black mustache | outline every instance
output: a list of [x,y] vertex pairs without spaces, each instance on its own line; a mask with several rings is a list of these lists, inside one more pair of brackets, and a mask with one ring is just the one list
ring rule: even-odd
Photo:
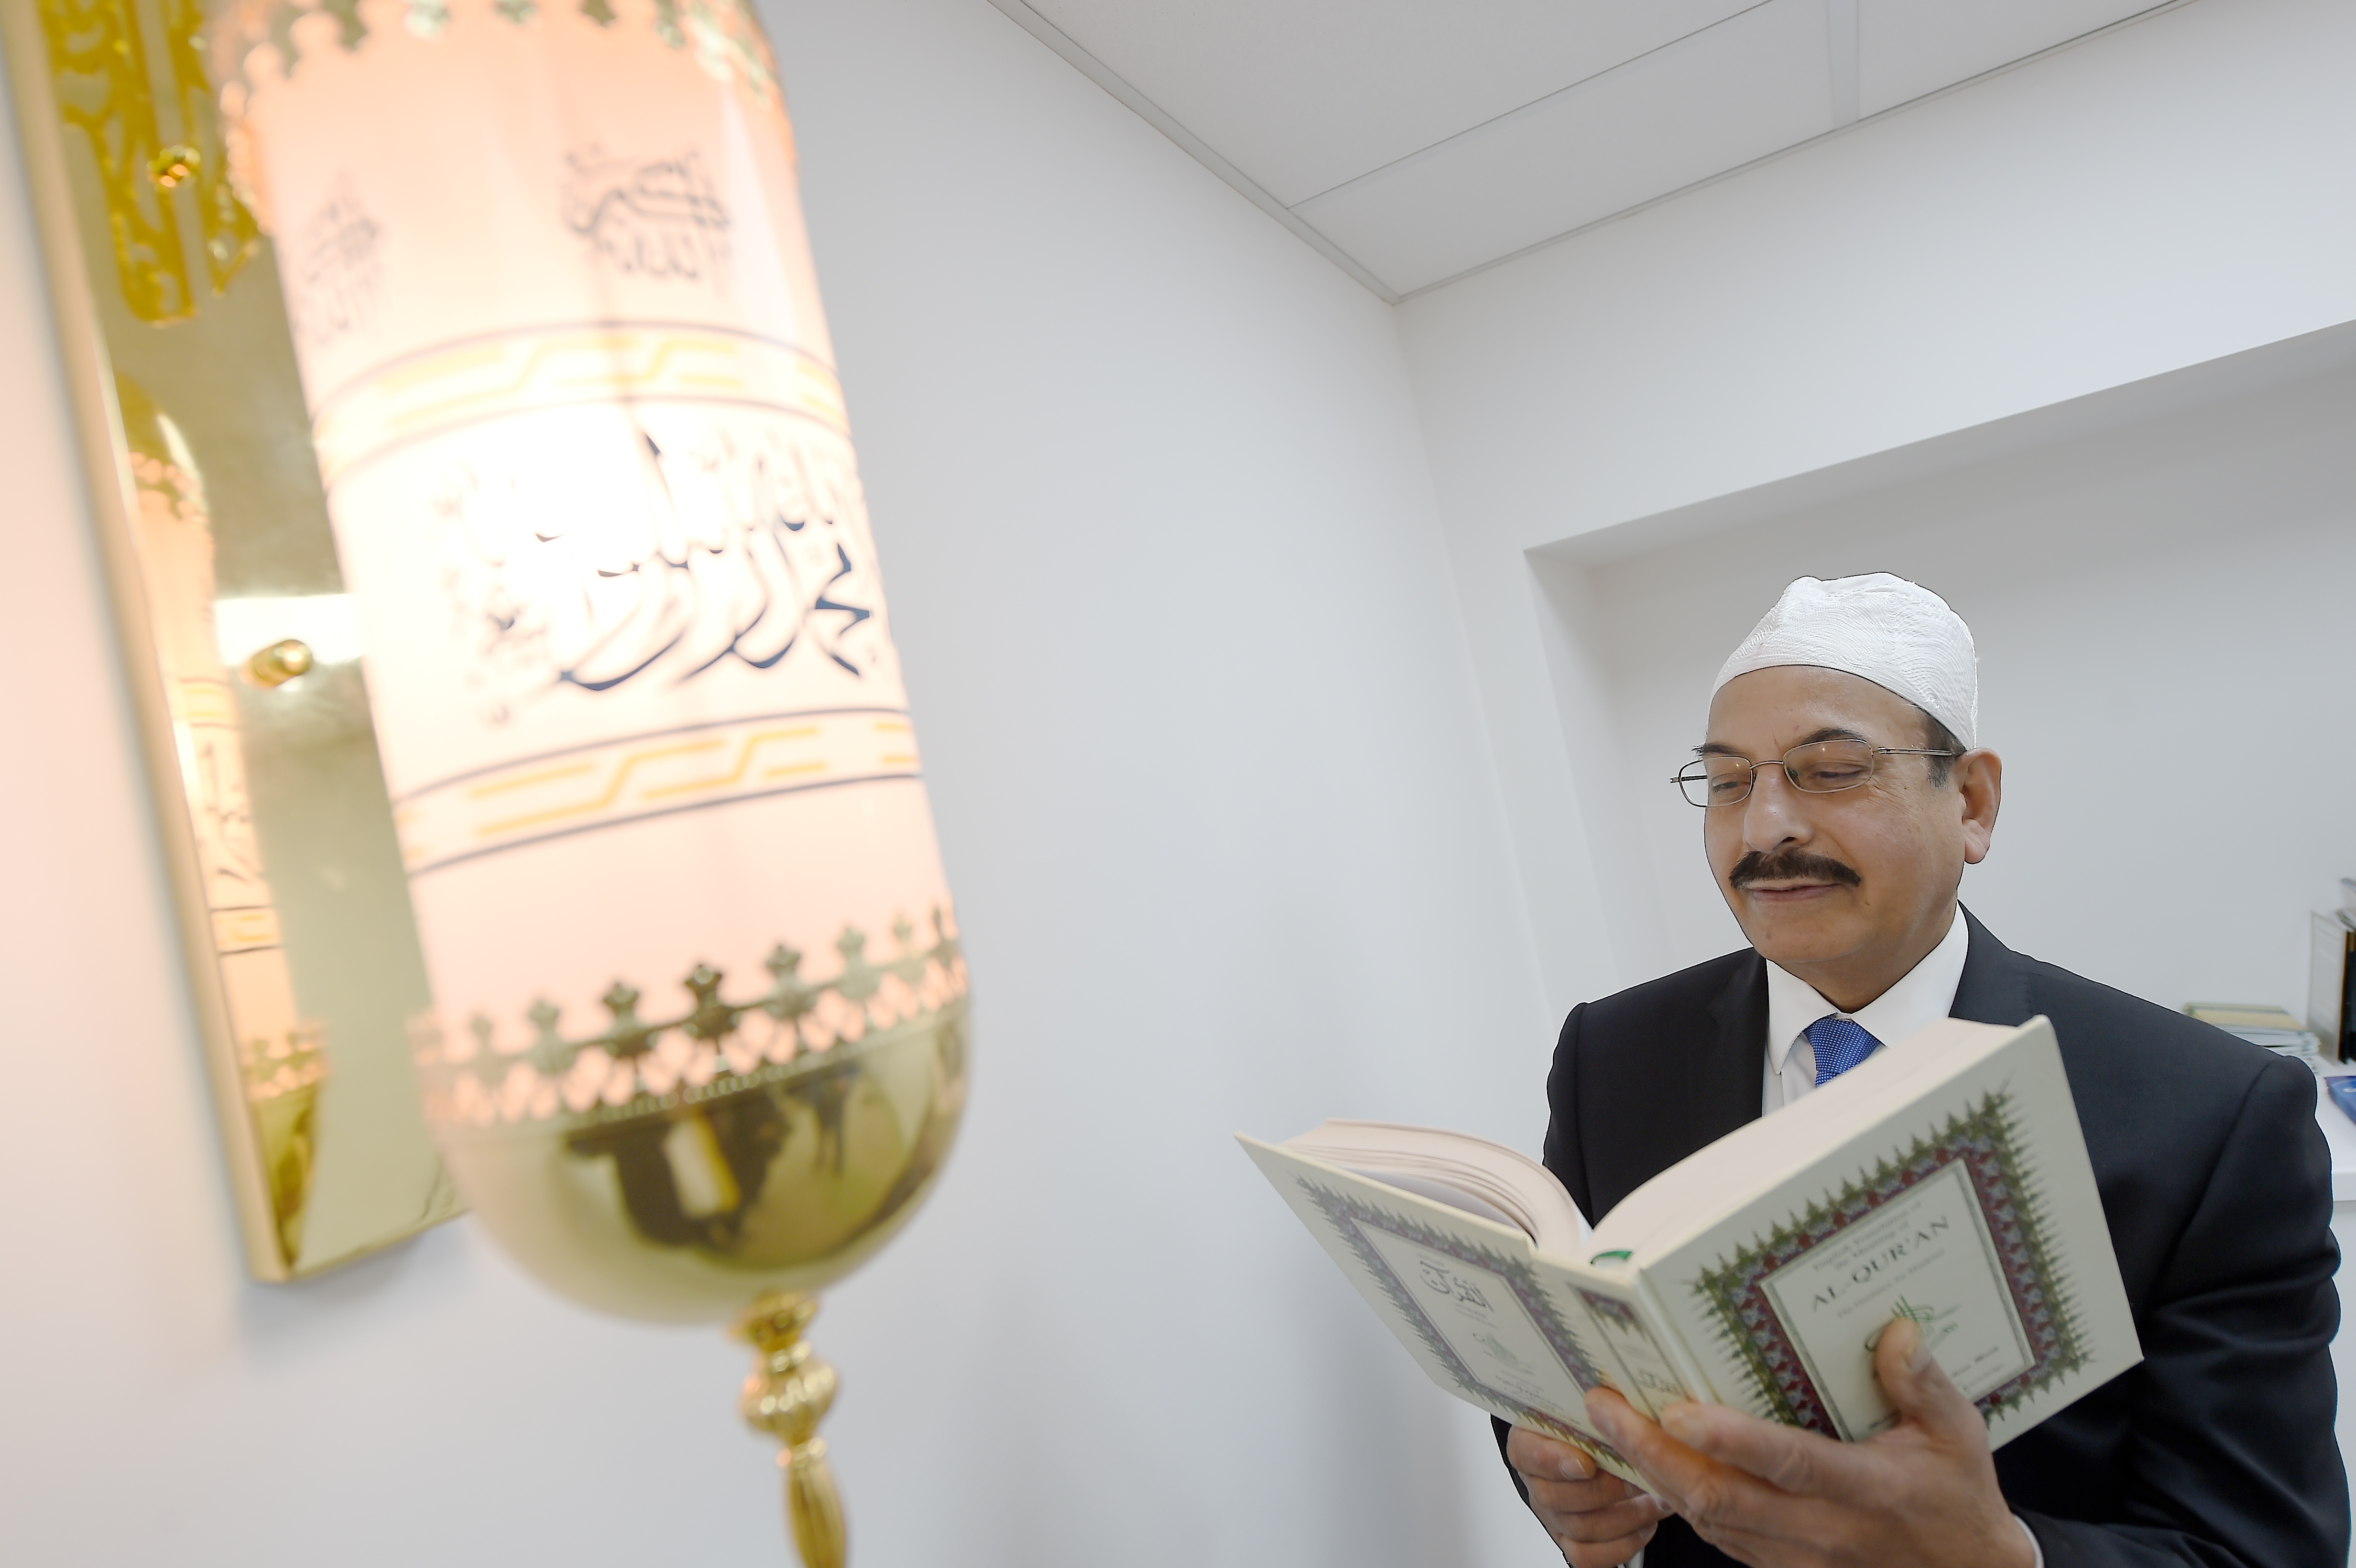
[[1757,851],[1747,852],[1734,867],[1728,880],[1738,889],[1759,881],[1800,880],[1830,881],[1852,887],[1861,885],[1861,875],[1844,863],[1830,858],[1798,850],[1788,850],[1771,855]]

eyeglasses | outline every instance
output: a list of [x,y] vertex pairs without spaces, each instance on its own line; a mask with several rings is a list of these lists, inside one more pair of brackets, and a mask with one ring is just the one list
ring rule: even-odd
[[1861,741],[1839,739],[1806,743],[1790,750],[1778,761],[1755,763],[1730,755],[1708,755],[1686,765],[1673,779],[1689,803],[1697,807],[1740,804],[1751,795],[1758,769],[1781,765],[1793,787],[1806,793],[1829,794],[1860,787],[1873,777],[1879,757],[1900,755],[1953,758],[1962,753],[1944,751],[1874,747]]

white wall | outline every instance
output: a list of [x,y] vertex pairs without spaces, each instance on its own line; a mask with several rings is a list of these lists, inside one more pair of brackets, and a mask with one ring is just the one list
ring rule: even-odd
[[[2005,941],[2172,1008],[2194,999],[2242,999],[2305,1008],[2308,910],[2336,902],[2338,876],[2356,872],[2356,823],[2344,782],[2356,774],[2356,731],[2348,725],[2349,589],[2356,572],[2356,329],[2344,328],[2213,371],[2172,377],[2169,411],[2085,429],[2135,395],[2110,394],[2012,421],[2000,452],[1956,453],[1987,438],[1936,442],[1851,474],[1737,497],[1554,546],[1534,557],[1542,619],[1558,641],[1554,675],[1600,692],[1601,707],[1567,731],[1586,797],[1611,803],[1596,815],[1599,859],[1617,857],[1624,961],[1645,974],[1666,972],[1740,945],[1741,938],[1701,863],[1698,816],[1665,781],[1696,741],[1718,665],[1793,574],[1891,570],[1934,586],[1973,626],[1982,665],[1980,740],[2006,759],[2006,796],[1992,856],[1966,873],[1963,896]],[[2288,358],[2308,373],[2252,389],[2256,362]]]
[[1665,935],[1626,917],[1615,800],[1576,769],[1564,728],[1592,699],[1548,680],[1548,630],[1525,551],[2323,328],[2354,316],[2356,101],[2344,91],[2344,62],[2356,56],[2356,10],[2339,0],[2195,0],[1420,298],[1401,307],[1401,321],[1550,1002],[1559,1008],[1645,976]]
[[[1424,1384],[1227,1140],[1237,1127],[1287,1135],[1328,1114],[1426,1115],[1534,1145],[1549,1036],[1391,314],[980,0],[802,0],[766,6],[799,127],[807,198],[978,989],[978,1078],[970,1118],[942,1190],[905,1237],[830,1299],[817,1338],[845,1380],[830,1431],[865,1564],[1365,1564],[1551,1560],[1496,1470],[1484,1421]],[[0,653],[15,674],[0,812],[16,825],[0,962],[7,1093],[0,1101],[0,1505],[11,1562],[48,1564],[786,1562],[771,1457],[733,1413],[745,1353],[708,1334],[595,1320],[524,1284],[466,1222],[306,1285],[242,1281],[70,440],[14,148],[0,158],[0,464],[10,477]]]
[[[798,0],[766,5],[799,127],[809,207],[980,995],[977,1099],[948,1181],[905,1236],[830,1299],[819,1340],[846,1378],[831,1424],[862,1563],[1542,1563],[1554,1560],[1492,1467],[1484,1423],[1423,1384],[1224,1140],[1233,1127],[1287,1133],[1325,1114],[1413,1115],[1535,1146],[1545,1053],[1560,1008],[1727,940],[1647,779],[1722,646],[1788,571],[1895,563],[1943,581],[1983,631],[1992,733],[2020,736],[2001,849],[1971,894],[2019,945],[2142,987],[2274,992],[2286,974],[2273,934],[2151,916],[2169,863],[2118,848],[2072,758],[2083,719],[2046,672],[2083,668],[2105,722],[2172,745],[2182,724],[2104,656],[2148,603],[2168,613],[2152,658],[2203,723],[2253,719],[2303,738],[2345,664],[2322,620],[2348,569],[2346,475],[2310,437],[2349,409],[2339,389],[2141,445],[2066,484],[2004,443],[1881,470],[1877,455],[2356,317],[2345,71],[2356,15],[2340,0],[2201,0],[1421,298],[1390,313],[979,0]],[[0,157],[0,460],[11,478],[0,651],[16,672],[0,806],[18,827],[4,919],[0,1211],[0,1503],[13,1560],[65,1563],[369,1563],[783,1561],[768,1455],[733,1424],[742,1353],[717,1337],[596,1320],[538,1292],[463,1224],[305,1286],[241,1280],[10,148]],[[2268,912],[2314,897],[2284,852],[2329,807],[2323,782],[2295,776],[2273,839],[2190,824],[2199,875]],[[2221,635],[2201,613],[2217,596],[2270,618],[2287,656]],[[1862,461],[1844,486],[1775,488]]]

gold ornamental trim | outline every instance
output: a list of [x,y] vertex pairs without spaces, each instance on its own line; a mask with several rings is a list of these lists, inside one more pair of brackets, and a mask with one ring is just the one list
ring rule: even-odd
[[95,164],[122,298],[133,315],[155,325],[187,320],[199,305],[183,220],[193,208],[203,276],[212,293],[219,296],[257,246],[260,226],[230,184],[228,152],[214,110],[203,58],[204,8],[199,0],[161,0],[150,8],[127,0],[37,0],[60,121],[81,135]]
[[[777,70],[766,41],[744,0],[490,0],[483,8],[506,25],[525,26],[569,10],[599,27],[611,28],[633,13],[668,48],[691,52],[701,67],[718,81],[738,80],[760,103],[782,104]],[[461,23],[450,0],[238,0],[225,19],[216,45],[228,56],[216,61],[221,81],[237,91],[223,100],[235,116],[251,84],[245,71],[246,56],[259,47],[274,48],[289,75],[300,67],[296,26],[313,16],[327,16],[336,24],[336,43],[346,52],[355,52],[370,35],[369,13],[392,12],[411,35],[428,40],[442,37]],[[196,0],[182,0],[193,11]]]
[[576,322],[528,327],[436,346],[369,372],[321,398],[312,430],[324,483],[331,494],[348,475],[389,453],[468,426],[558,409],[659,401],[738,406],[786,416],[848,439],[849,428],[841,385],[831,368],[797,346],[724,327],[650,323]]
[[680,981],[690,1004],[681,1011],[650,1019],[640,1015],[641,991],[618,979],[600,999],[609,1021],[593,1036],[567,1038],[562,1008],[543,997],[528,1009],[523,1030],[477,1012],[454,1033],[429,1013],[412,1028],[430,1121],[450,1131],[535,1128],[555,1121],[574,1128],[643,1117],[763,1087],[809,1071],[830,1053],[864,1054],[859,1048],[962,1019],[969,984],[962,951],[944,910],[931,912],[932,943],[918,947],[914,925],[904,916],[894,923],[898,955],[880,963],[868,958],[866,934],[847,925],[835,943],[841,967],[833,977],[816,982],[801,975],[802,954],[780,942],[764,963],[771,980],[766,992],[734,1002],[723,997],[724,973],[701,963]]
[[861,706],[757,715],[592,744],[532,757],[421,787],[395,802],[395,819],[406,864],[412,877],[558,837],[736,802],[788,794],[922,777],[920,760],[905,709]]

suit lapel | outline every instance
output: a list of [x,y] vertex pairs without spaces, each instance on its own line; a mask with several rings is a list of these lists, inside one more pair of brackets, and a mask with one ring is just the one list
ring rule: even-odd
[[1754,951],[1737,968],[1728,986],[1709,1009],[1717,1029],[1705,1049],[1686,1057],[1688,1078],[1684,1101],[1690,1117],[1688,1148],[1699,1148],[1761,1116],[1768,1004],[1764,960]]
[[2027,1021],[2033,1012],[2029,994],[2028,976],[2020,959],[1989,933],[1966,909],[1960,909],[1969,932],[1966,960],[1951,1010],[1953,1018],[2011,1027]]

